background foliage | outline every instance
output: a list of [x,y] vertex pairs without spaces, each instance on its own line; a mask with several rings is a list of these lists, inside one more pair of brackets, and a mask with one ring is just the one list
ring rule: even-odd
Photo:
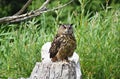
[[[41,46],[45,43],[49,41],[52,41],[56,32],[59,23],[73,23],[74,25],[75,34],[77,41],[77,47],[76,52],[79,54],[82,73],[83,75],[83,79],[120,79],[120,75],[119,77],[120,71],[120,18],[120,1],[118,0],[75,0],[75,1],[66,7],[62,9],[47,13],[32,19],[27,20],[23,22],[12,24],[1,24],[0,27],[0,78],[5,78],[10,77],[14,78],[23,77],[29,77],[32,70],[36,62],[40,62],[40,54]],[[11,15],[12,15],[24,4],[26,0],[0,0],[0,17]],[[40,7],[44,1],[45,0],[33,0],[32,4],[30,5],[26,11],[34,10]],[[70,0],[59,1],[61,0],[52,0],[48,6],[47,7],[48,9],[65,3],[69,1]],[[19,2],[16,7],[13,3],[17,3]]]

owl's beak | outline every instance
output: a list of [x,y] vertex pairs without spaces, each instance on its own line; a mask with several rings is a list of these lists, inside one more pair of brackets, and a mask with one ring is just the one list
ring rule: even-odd
[[68,29],[65,29],[64,34],[68,34],[69,33]]

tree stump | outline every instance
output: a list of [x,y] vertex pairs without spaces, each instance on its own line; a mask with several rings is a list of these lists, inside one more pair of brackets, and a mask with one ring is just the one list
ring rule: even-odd
[[30,79],[76,79],[76,75],[75,64],[74,62],[68,62],[70,63],[59,61],[61,62],[40,62],[42,63],[38,62],[37,62],[31,74]]

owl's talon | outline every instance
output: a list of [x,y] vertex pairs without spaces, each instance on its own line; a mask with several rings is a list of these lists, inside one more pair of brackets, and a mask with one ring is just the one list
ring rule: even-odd
[[62,61],[64,64],[68,64],[70,61],[66,59],[64,59]]

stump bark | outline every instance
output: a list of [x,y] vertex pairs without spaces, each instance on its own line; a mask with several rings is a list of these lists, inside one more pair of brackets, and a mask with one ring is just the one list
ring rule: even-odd
[[30,79],[76,79],[76,75],[75,64],[74,62],[65,63],[67,62],[40,62],[42,63],[38,62],[37,62],[31,74]]

